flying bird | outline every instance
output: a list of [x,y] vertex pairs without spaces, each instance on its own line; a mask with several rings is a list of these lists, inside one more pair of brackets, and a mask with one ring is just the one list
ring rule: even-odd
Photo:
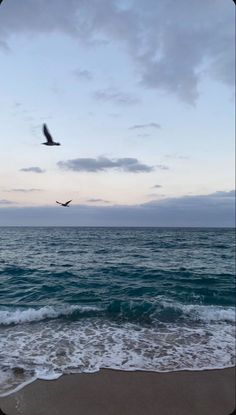
[[73,200],[70,200],[68,201],[64,203],[63,203],[56,201],[56,203],[57,203],[64,207],[69,207],[69,203]]
[[43,124],[43,132],[47,140],[46,142],[42,143],[43,144],[48,146],[52,146],[56,145],[59,146],[60,144],[61,143],[54,142],[52,137],[46,125],[47,124]]

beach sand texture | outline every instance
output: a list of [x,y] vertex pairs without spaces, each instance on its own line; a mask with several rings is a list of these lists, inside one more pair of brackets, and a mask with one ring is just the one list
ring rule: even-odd
[[46,381],[38,380],[10,396],[0,399],[0,408],[8,415],[112,415],[230,415],[235,409],[235,368],[217,370],[201,371],[187,371],[167,373],[143,372],[131,372],[108,370],[104,370],[91,374],[79,374],[65,375],[55,381]]

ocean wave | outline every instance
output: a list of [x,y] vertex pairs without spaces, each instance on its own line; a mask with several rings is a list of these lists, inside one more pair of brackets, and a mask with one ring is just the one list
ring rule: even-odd
[[171,303],[167,301],[163,301],[162,304],[164,308],[169,309],[173,309],[180,313],[187,318],[189,317],[193,320],[200,320],[204,322],[230,322],[234,323],[236,318],[235,312],[235,308],[233,307],[214,306],[212,305],[206,306],[208,305],[187,304],[175,303]]
[[13,310],[0,310],[0,324],[5,326],[13,324],[18,324],[35,322],[44,320],[49,319],[55,319],[59,317],[67,316],[71,316],[72,314],[76,312],[81,314],[96,310],[99,310],[95,307],[89,306],[67,305],[61,306],[46,306],[39,308],[34,308],[20,309],[20,308]]
[[178,323],[181,321],[188,323],[189,321],[196,322],[196,321],[204,323],[213,322],[218,322],[235,323],[235,308],[233,307],[198,305],[196,304],[182,304],[174,301],[170,301],[162,298],[155,298],[157,299],[138,301],[137,300],[121,301],[117,300],[110,302],[106,309],[106,313],[107,317],[117,320],[120,320],[126,322],[138,322],[142,324],[169,323]]
[[129,322],[143,325],[177,323],[183,322],[187,323],[191,322],[210,323],[235,323],[235,308],[231,307],[198,305],[196,304],[183,304],[163,299],[157,298],[157,299],[139,301],[135,300],[113,300],[103,306],[77,305],[71,305],[67,304],[61,305],[37,307],[10,309],[5,308],[0,311],[0,326],[16,325],[20,324],[37,322],[50,319],[64,318],[68,318],[72,321],[88,318],[105,318],[106,320],[117,321],[121,323]]
[[189,305],[182,308],[187,311],[186,312],[191,314],[192,317],[195,313],[195,318],[207,322],[218,322],[222,321],[226,322],[230,322],[234,323],[236,318],[235,313],[235,308],[231,307],[230,308],[226,308],[221,306],[205,306],[197,305],[193,306]]

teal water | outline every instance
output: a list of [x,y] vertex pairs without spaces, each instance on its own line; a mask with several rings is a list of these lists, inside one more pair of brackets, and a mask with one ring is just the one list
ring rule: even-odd
[[139,228],[0,228],[0,394],[4,395],[36,378],[53,379],[64,373],[96,371],[103,367],[125,370],[149,370],[160,371],[209,369],[232,366],[234,362],[235,284],[235,264],[234,259],[235,235],[233,229]]

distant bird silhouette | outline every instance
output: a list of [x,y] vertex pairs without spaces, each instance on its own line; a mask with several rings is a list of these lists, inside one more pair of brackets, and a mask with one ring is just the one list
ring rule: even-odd
[[63,203],[56,201],[56,203],[57,203],[64,207],[69,207],[69,203],[73,200],[70,200],[68,201],[64,203]]
[[60,144],[61,143],[54,142],[52,137],[46,125],[47,124],[43,124],[43,132],[47,140],[45,143],[41,143],[48,146],[55,146],[55,145],[59,146]]

